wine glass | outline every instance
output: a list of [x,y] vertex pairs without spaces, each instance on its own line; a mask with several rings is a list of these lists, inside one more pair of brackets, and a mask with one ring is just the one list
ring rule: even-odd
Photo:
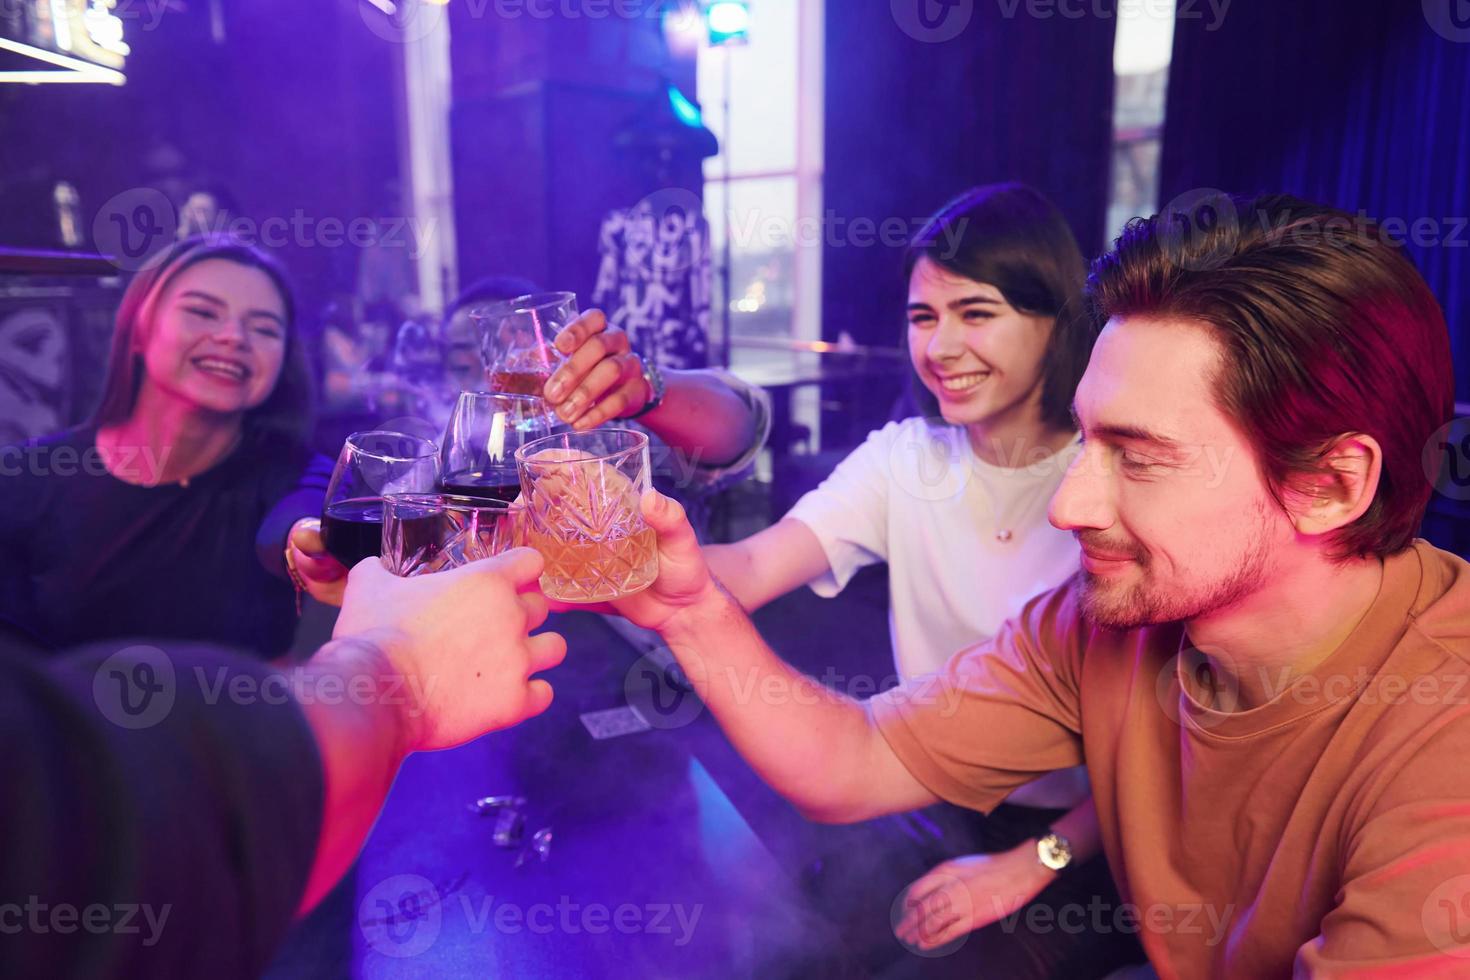
[[520,446],[548,435],[551,431],[543,400],[529,395],[477,392],[462,392],[458,397],[443,438],[440,459],[443,491],[455,495],[513,502],[521,492],[514,454]]
[[430,440],[399,432],[383,430],[372,430],[350,434],[341,450],[327,488],[322,521],[322,537],[328,552],[349,568],[368,557],[380,555],[383,497],[390,493],[430,492],[436,489],[438,478],[438,447]]
[[486,377],[492,391],[541,397],[547,381],[564,358],[553,344],[555,336],[578,316],[576,296],[571,292],[549,292],[522,296],[473,310],[470,316],[480,334]]

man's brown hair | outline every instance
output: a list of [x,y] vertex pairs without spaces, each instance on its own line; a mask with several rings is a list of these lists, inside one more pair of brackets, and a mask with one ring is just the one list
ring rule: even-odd
[[1427,441],[1454,413],[1454,387],[1449,336],[1440,306],[1413,264],[1369,219],[1283,195],[1250,198],[1216,195],[1192,213],[1170,212],[1130,222],[1111,251],[1094,261],[1086,290],[1096,327],[1116,316],[1185,319],[1208,324],[1225,351],[1213,385],[1217,404],[1238,425],[1252,445],[1277,501],[1302,478],[1327,471],[1326,452],[1341,435],[1357,432],[1372,436],[1383,450],[1382,473],[1371,505],[1356,521],[1334,533],[1330,553],[1336,558],[1390,555],[1408,546],[1416,533],[1433,489],[1420,461]]

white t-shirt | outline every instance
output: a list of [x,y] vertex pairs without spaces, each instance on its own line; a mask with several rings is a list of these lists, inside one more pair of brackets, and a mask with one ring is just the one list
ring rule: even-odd
[[1046,519],[1049,502],[1080,444],[1077,440],[1042,461],[1015,460],[1016,468],[994,466],[976,458],[963,427],[930,424],[921,418],[911,418],[872,432],[817,489],[803,496],[788,514],[814,531],[827,556],[831,571],[809,584],[819,596],[834,597],[860,568],[886,560],[890,573],[890,630],[898,675],[905,678],[938,671],[956,651],[990,638],[1030,597],[1058,585],[1079,568],[1079,549],[1072,535],[1053,528]]

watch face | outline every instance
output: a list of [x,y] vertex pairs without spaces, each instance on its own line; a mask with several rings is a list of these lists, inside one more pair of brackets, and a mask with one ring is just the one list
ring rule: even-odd
[[1060,870],[1066,867],[1070,862],[1072,857],[1069,843],[1059,835],[1051,834],[1041,839],[1038,843],[1038,857],[1042,864],[1053,870]]

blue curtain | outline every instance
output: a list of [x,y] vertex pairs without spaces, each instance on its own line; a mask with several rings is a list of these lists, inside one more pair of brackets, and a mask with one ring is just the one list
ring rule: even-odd
[[1348,4],[1337,0],[1237,0],[1214,31],[1206,18],[1177,21],[1161,166],[1161,204],[1199,187],[1236,191],[1286,191],[1386,221],[1414,259],[1445,309],[1452,337],[1459,401],[1470,400],[1470,21],[1460,0]]
[[1085,254],[1094,255],[1103,245],[1111,153],[1113,0],[1087,4],[1088,16],[1064,16],[1058,8],[1045,8],[1047,16],[1032,16],[1025,2],[942,3],[936,0],[828,0],[826,7],[825,149],[824,210],[835,219],[829,226],[823,254],[823,331],[829,341],[845,330],[860,342],[891,347],[900,341],[906,283],[902,282],[901,247],[881,241],[868,245],[845,233],[854,220],[880,224],[895,220],[909,231],[952,197],[977,184],[1016,180],[1036,186],[1066,215]]

